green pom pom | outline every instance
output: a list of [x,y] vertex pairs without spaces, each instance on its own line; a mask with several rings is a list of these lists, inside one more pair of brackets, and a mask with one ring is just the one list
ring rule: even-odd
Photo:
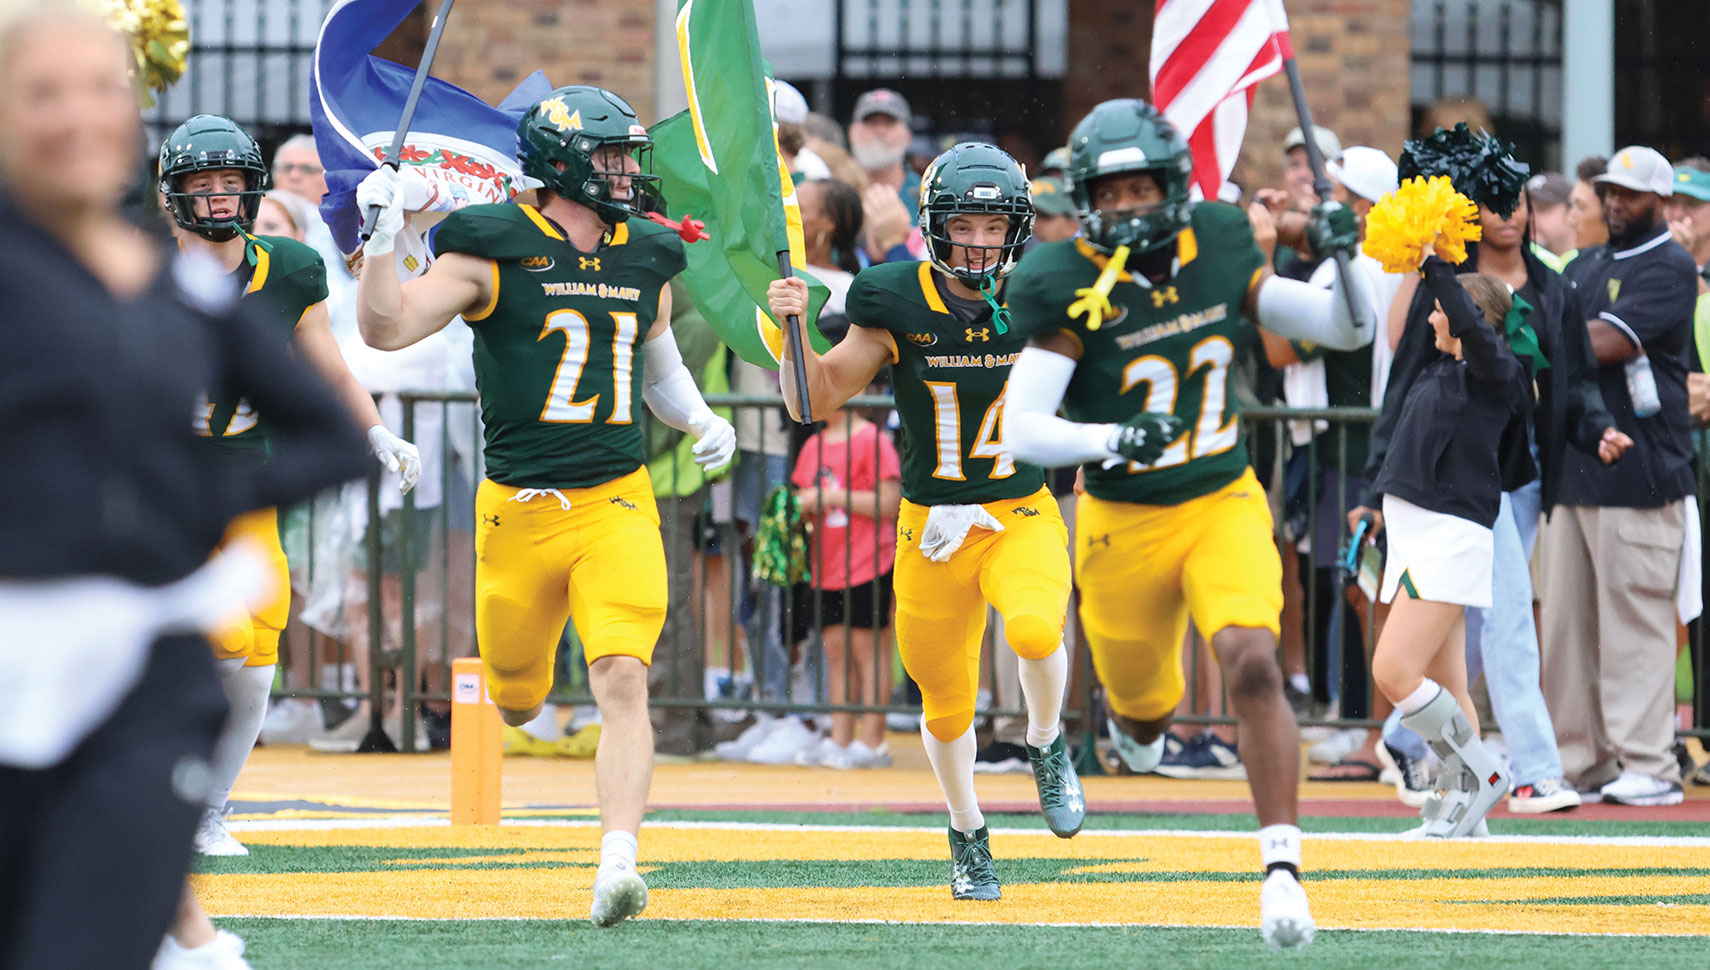
[[809,581],[810,576],[808,545],[808,526],[803,517],[799,502],[788,486],[778,486],[764,501],[754,541],[753,570],[754,578],[780,586],[789,586]]
[[1513,158],[1514,145],[1487,134],[1473,134],[1463,121],[1450,130],[1438,129],[1430,137],[1406,141],[1398,168],[1401,181],[1415,177],[1448,176],[1459,193],[1506,218],[1515,211],[1521,190],[1531,173],[1529,165]]

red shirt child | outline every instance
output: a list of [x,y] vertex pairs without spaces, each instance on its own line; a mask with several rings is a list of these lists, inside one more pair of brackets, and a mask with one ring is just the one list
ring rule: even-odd
[[[813,526],[810,554],[811,584],[814,589],[835,590],[863,585],[893,570],[896,543],[894,517],[874,519],[875,493],[881,481],[900,481],[900,461],[890,434],[858,415],[846,420],[842,411],[803,445],[790,480],[806,503],[805,516]],[[816,495],[822,507],[813,510]]]

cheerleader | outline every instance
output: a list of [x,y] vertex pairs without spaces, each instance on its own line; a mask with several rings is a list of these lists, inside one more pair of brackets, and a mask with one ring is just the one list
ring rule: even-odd
[[1424,737],[1443,761],[1437,795],[1426,803],[1420,834],[1436,838],[1483,834],[1485,814],[1509,791],[1508,767],[1479,739],[1477,718],[1466,688],[1464,608],[1492,605],[1493,526],[1499,513],[1505,470],[1521,484],[1537,476],[1527,443],[1531,409],[1525,369],[1501,336],[1507,315],[1531,310],[1498,279],[1481,273],[1457,276],[1450,263],[1431,255],[1422,266],[1424,283],[1437,303],[1429,319],[1440,356],[1418,375],[1402,405],[1394,437],[1374,487],[1382,496],[1388,551],[1381,598],[1394,604],[1372,658],[1374,682],[1402,713],[1402,723]]

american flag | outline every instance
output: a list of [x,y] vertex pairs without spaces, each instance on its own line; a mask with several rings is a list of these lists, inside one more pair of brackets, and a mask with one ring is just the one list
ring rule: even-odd
[[1282,0],[1157,0],[1150,61],[1153,102],[1180,131],[1187,133],[1194,164],[1193,183],[1203,197],[1215,199],[1234,166],[1246,128],[1248,112],[1257,82],[1283,71],[1284,58],[1292,58]]

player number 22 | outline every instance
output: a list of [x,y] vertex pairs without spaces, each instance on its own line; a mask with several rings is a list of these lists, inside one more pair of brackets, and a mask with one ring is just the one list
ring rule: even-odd
[[[576,400],[577,388],[590,355],[592,342],[591,329],[587,318],[575,310],[561,309],[548,314],[537,342],[560,330],[565,334],[565,347],[539,420],[552,423],[592,423],[600,395],[597,391],[584,400]],[[631,424],[633,351],[638,328],[638,315],[630,312],[610,312],[614,327],[612,349],[613,405],[607,424]]]
[[1155,463],[1147,466],[1129,462],[1130,472],[1150,471],[1185,464],[1191,460],[1221,453],[1235,446],[1239,437],[1237,419],[1224,420],[1227,392],[1228,371],[1234,355],[1232,344],[1225,337],[1209,337],[1194,346],[1189,355],[1189,371],[1181,376],[1172,362],[1164,357],[1151,355],[1135,359],[1124,368],[1122,389],[1123,394],[1142,384],[1146,385],[1144,409],[1151,412],[1174,413],[1182,380],[1204,370],[1201,409],[1195,425],[1167,448]]
[[[936,422],[936,447],[938,460],[932,477],[954,481],[966,481],[962,468],[960,412],[956,383],[925,381],[933,399]],[[1013,460],[999,441],[1003,402],[1007,389],[992,402],[984,414],[968,457],[995,459],[989,477],[993,479],[1007,478],[1015,472]]]

